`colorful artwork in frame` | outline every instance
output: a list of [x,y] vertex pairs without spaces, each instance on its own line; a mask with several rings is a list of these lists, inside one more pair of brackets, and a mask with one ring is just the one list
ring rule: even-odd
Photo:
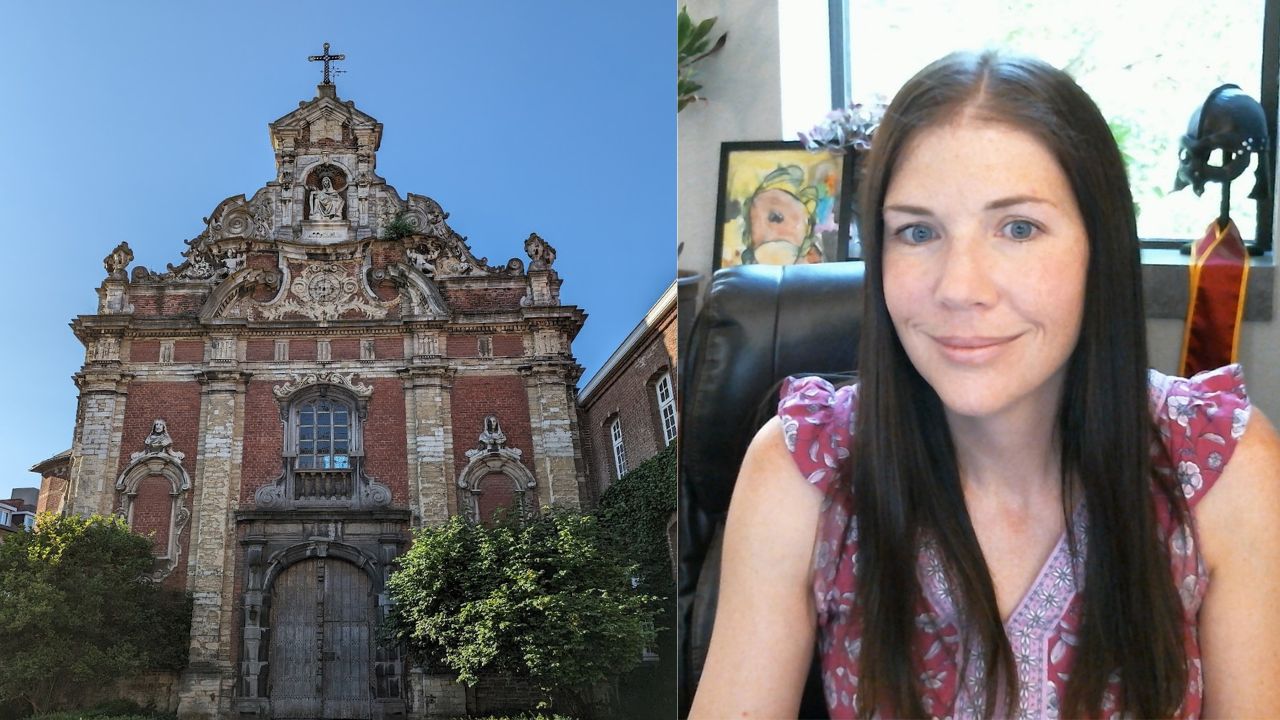
[[722,142],[713,267],[720,268],[748,264],[808,264],[846,259],[850,224],[854,156],[806,151],[799,141]]

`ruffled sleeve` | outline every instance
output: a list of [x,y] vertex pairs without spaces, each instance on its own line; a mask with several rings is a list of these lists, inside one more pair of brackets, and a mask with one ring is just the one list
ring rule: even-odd
[[1175,474],[1190,507],[1194,507],[1212,487],[1229,461],[1240,438],[1244,433],[1251,410],[1240,365],[1234,364],[1200,373],[1189,379],[1166,376],[1153,370],[1150,374],[1151,397],[1156,423],[1163,443],[1168,452],[1169,470]]
[[782,422],[786,445],[801,472],[811,484],[826,492],[834,480],[844,472],[849,458],[856,407],[857,386],[845,386],[837,389],[828,381],[818,377],[787,378],[782,387],[778,415]]

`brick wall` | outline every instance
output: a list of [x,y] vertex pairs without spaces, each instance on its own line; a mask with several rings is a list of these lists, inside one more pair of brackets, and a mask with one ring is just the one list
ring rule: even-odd
[[174,362],[203,362],[204,356],[204,342],[200,340],[183,340],[175,342],[174,353]]
[[440,289],[447,307],[455,311],[481,311],[490,312],[520,309],[520,299],[527,293],[527,287],[523,285],[512,287],[484,288],[465,288],[451,286],[446,282],[441,284]]
[[391,490],[393,506],[404,507],[408,505],[408,467],[405,424],[406,420],[405,395],[402,382],[398,379],[383,378],[364,381],[375,389],[370,400],[364,434],[365,464],[366,473],[372,476]]
[[402,337],[396,336],[390,337],[378,337],[374,339],[375,347],[375,357],[378,359],[402,359],[404,356],[404,341]]
[[289,345],[289,359],[299,361],[314,361],[316,358],[316,340],[307,338],[291,338]]
[[628,469],[633,469],[665,447],[654,382],[663,371],[670,371],[673,393],[678,384],[673,352],[676,346],[676,315],[674,310],[663,317],[655,332],[647,336],[642,347],[628,358],[626,364],[615,368],[612,376],[598,387],[585,408],[583,434],[591,436],[588,443],[590,474],[597,495],[616,480],[616,474],[609,418],[617,417],[621,420],[624,447]]
[[339,338],[334,338],[330,341],[331,353],[332,360],[354,360],[360,358],[360,339],[349,337],[343,337]]
[[64,506],[68,481],[65,479],[50,475],[44,475],[41,481],[41,489],[37,504],[37,513],[50,512],[61,512]]
[[130,344],[130,355],[129,359],[133,362],[158,362],[159,356],[160,342],[157,340],[133,340]]
[[493,354],[497,357],[520,357],[525,354],[523,336],[519,334],[497,334],[492,337]]
[[274,359],[274,353],[275,341],[272,339],[250,339],[246,345],[246,361],[270,361]]
[[515,375],[493,376],[459,375],[454,379],[450,405],[455,469],[460,473],[467,464],[466,451],[477,446],[484,419],[489,414],[497,415],[507,440],[506,446],[521,449],[524,466],[536,468],[536,459],[533,454],[528,397],[523,378]]
[[252,507],[256,490],[279,476],[282,468],[283,427],[280,418],[279,407],[272,391],[273,381],[249,381],[245,397],[244,428],[240,507]]
[[[166,420],[167,430],[173,442],[172,448],[185,454],[182,464],[189,476],[195,478],[195,467],[199,459],[196,453],[200,417],[201,387],[196,381],[182,382],[135,382],[130,385],[122,433],[120,458],[116,476],[123,472],[130,462],[131,453],[143,450],[145,441],[150,434],[155,420],[159,418]],[[189,522],[179,538],[180,552],[176,567],[164,582],[165,587],[181,588],[186,586],[187,562],[192,529]],[[170,505],[168,483],[162,480],[164,487],[156,490],[162,491],[167,513]],[[192,511],[194,492],[188,490],[184,499],[185,508]],[[159,513],[159,501],[146,499],[141,492],[135,502],[156,502],[154,512]],[[166,542],[168,521],[164,522]]]
[[152,288],[143,289],[135,287],[130,290],[129,303],[134,307],[134,317],[178,316],[183,315],[190,316],[198,314],[206,298],[205,293],[174,293]]
[[[480,520],[486,524],[491,524],[496,512],[500,509],[509,514],[516,512],[519,506],[516,496],[514,481],[503,473],[491,473],[482,478],[479,484],[481,493],[478,499]],[[535,493],[527,492],[532,505],[530,509],[534,509],[537,505],[532,503],[536,497]]]
[[143,479],[139,485],[132,508],[131,526],[134,532],[144,536],[152,536],[153,555],[162,556],[167,554],[173,505],[170,493],[170,481],[162,475],[152,475]]

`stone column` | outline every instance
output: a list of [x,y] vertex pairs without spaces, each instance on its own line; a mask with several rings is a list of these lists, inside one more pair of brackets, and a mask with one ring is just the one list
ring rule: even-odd
[[442,363],[427,365],[417,365],[400,371],[406,394],[406,427],[409,471],[410,508],[415,526],[430,526],[443,524],[451,514],[450,509],[457,507],[450,401],[451,384],[455,371]]
[[197,464],[194,481],[194,511],[189,555],[188,586],[194,597],[189,666],[183,673],[179,694],[179,716],[182,720],[219,717],[229,712],[234,678],[232,645],[236,541],[234,527],[234,510],[238,502],[243,443],[242,438],[245,388],[249,375],[231,368],[220,368],[199,373],[198,379],[203,386],[200,419],[201,434],[197,446]]
[[127,390],[131,375],[121,372],[118,361],[103,367],[88,366],[74,377],[80,391],[78,415],[69,472],[68,511],[84,516],[112,513],[114,503],[114,484],[118,466]]
[[573,385],[582,369],[575,364],[540,362],[520,369],[525,378],[528,396],[535,467],[531,468],[538,482],[539,501],[543,504],[578,509],[582,507],[579,489],[582,480],[579,476],[580,451],[576,429],[576,409]]

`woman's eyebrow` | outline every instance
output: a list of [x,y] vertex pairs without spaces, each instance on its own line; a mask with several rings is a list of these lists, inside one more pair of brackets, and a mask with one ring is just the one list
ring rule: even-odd
[[[994,210],[1022,204],[1044,204],[1057,208],[1056,204],[1050,200],[1031,195],[1015,195],[991,201],[984,206],[984,210]],[[933,212],[927,208],[915,205],[894,204],[884,206],[882,210],[920,216],[934,216]]]

